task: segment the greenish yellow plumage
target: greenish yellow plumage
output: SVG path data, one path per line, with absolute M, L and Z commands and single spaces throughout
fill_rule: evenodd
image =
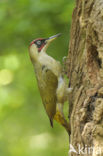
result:
M 50 42 L 60 35 L 56 35 L 46 39 L 39 39 L 35 40 L 31 43 L 29 53 L 30 53 L 30 57 L 34 67 L 40 93 L 45 109 L 50 120 L 51 126 L 53 126 L 53 119 L 54 119 L 65 127 L 68 132 L 68 124 L 64 117 L 63 110 L 63 105 L 66 100 L 67 100 L 68 94 L 70 91 L 71 93 L 71 89 L 68 89 L 64 79 L 63 80 L 62 73 L 62 68 L 60 63 L 51 57 L 46 54 L 46 52 L 45 52 Z
M 56 75 L 49 69 L 48 68 L 47 66 L 43 65 L 42 67 L 42 64 L 39 68 L 39 70 L 35 71 L 37 73 L 36 76 L 37 77 L 38 85 L 40 92 L 41 97 L 46 111 L 51 122 L 53 121 L 53 118 L 56 112 L 56 104 L 57 102 L 56 91 L 58 83 L 58 80 Z M 51 124 L 52 126 L 52 123 Z

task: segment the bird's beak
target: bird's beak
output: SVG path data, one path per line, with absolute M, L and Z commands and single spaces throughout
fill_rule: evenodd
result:
M 61 34 L 60 32 L 59 34 L 57 34 L 45 39 L 45 43 L 46 43 L 43 49 L 43 51 L 47 52 L 46 51 L 50 43 L 58 37 L 62 35 Z
M 46 39 L 46 42 L 49 43 L 56 39 L 57 37 L 61 36 L 61 33 L 54 35 Z

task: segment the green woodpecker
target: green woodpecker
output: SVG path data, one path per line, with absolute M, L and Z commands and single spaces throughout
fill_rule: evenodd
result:
M 48 116 L 50 120 L 51 125 L 53 128 L 53 118 L 63 126 L 65 127 L 68 132 L 69 130 L 68 124 L 64 117 L 63 110 L 63 105 L 72 89 L 67 87 L 67 85 L 63 77 L 62 71 L 62 67 L 60 63 L 50 56 L 47 55 L 46 51 L 48 46 L 50 42 L 57 38 L 61 34 L 56 34 L 58 35 L 55 35 L 45 39 L 40 38 L 32 41 L 29 47 L 29 52 L 32 63 L 33 64 L 37 80 L 40 93 L 44 107 Z

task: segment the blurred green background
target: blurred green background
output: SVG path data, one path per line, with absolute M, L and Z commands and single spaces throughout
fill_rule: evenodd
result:
M 65 130 L 58 123 L 54 122 L 54 128 L 52 129 L 50 125 L 49 121 L 42 104 L 37 85 L 33 68 L 28 53 L 28 47 L 30 42 L 34 39 L 40 37 L 48 37 L 56 34 L 61 32 L 63 35 L 52 43 L 48 49 L 48 53 L 52 56 L 58 60 L 62 61 L 62 57 L 67 55 L 68 51 L 69 35 L 72 13 L 74 6 L 74 1 L 68 0 L 5 0 L 0 0 L 0 156 L 58 156 L 68 156 L 68 136 Z

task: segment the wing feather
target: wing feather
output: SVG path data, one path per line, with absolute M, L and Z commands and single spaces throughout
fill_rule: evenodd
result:
M 52 121 L 54 116 L 56 112 L 56 101 L 57 103 L 56 91 L 58 83 L 58 81 L 57 76 L 51 71 L 53 70 L 51 70 L 46 67 L 45 69 L 44 67 L 41 73 L 41 78 L 42 76 L 41 84 L 39 81 L 38 85 L 39 83 L 39 88 L 43 103 L 47 113 L 50 119 L 50 121 Z

